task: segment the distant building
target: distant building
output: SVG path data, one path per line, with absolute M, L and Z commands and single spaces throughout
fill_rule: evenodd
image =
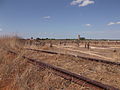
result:
M 78 35 L 78 40 L 80 40 L 80 35 Z

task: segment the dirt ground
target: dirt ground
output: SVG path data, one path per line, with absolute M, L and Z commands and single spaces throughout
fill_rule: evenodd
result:
M 106 84 L 116 87 L 120 88 L 120 66 L 113 65 L 103 64 L 96 62 L 86 61 L 76 57 L 76 58 L 72 56 L 66 55 L 58 55 L 60 54 L 56 55 L 48 54 L 39 52 L 31 51 L 27 51 L 26 49 L 25 54 L 25 55 L 31 58 L 37 59 L 50 64 L 57 66 L 62 68 L 73 72 L 87 77 L 89 78 L 103 83 Z M 41 49 L 53 51 L 63 52 L 65 53 L 67 52 L 62 49 L 64 48 L 60 49 L 62 48 L 51 47 L 53 48 L 45 47 L 43 47 L 38 49 Z M 29 52 L 30 56 L 28 54 Z
M 53 74 L 52 71 L 51 71 L 47 69 L 43 69 L 33 65 L 31 63 L 27 62 L 27 60 L 22 58 L 22 57 L 25 53 L 20 44 L 20 49 L 15 43 L 15 47 L 13 43 L 9 42 L 9 41 L 13 40 L 14 42 L 14 39 L 10 39 L 10 38 L 6 40 L 6 38 L 5 38 L 1 40 L 3 42 L 1 43 L 0 41 L 0 90 L 93 90 L 91 89 L 82 85 L 81 86 L 77 84 L 71 82 Z M 16 55 L 7 51 L 11 50 L 18 53 L 18 55 Z M 31 53 L 26 53 L 27 55 L 31 55 Z
M 96 62 L 94 62 L 83 60 L 77 57 L 75 57 L 68 55 L 64 55 L 56 54 L 58 55 L 49 54 L 27 50 L 23 49 L 26 48 L 31 48 L 47 50 L 59 52 L 67 54 L 77 55 L 81 55 L 86 57 L 90 57 L 104 59 L 119 62 L 119 46 L 117 46 L 117 49 L 111 45 L 102 47 L 93 45 L 89 50 L 85 48 L 84 49 L 84 45 L 79 46 L 79 47 L 74 43 L 70 45 L 68 44 L 59 45 L 55 41 L 55 44 L 51 46 L 49 45 L 45 45 L 41 46 L 37 45 L 24 45 L 22 41 L 18 39 L 14 38 L 4 38 L 0 39 L 0 90 L 93 90 L 91 89 L 82 85 L 81 86 L 77 84 L 71 82 L 53 74 L 51 70 L 40 68 L 31 64 L 21 57 L 24 55 L 30 58 L 45 62 L 64 69 L 89 78 L 93 80 L 95 80 L 105 84 L 120 88 L 120 66 L 113 65 L 103 64 Z M 16 55 L 15 55 L 8 52 L 10 50 L 11 50 L 20 54 Z M 117 55 L 117 58 L 113 58 L 116 57 Z M 113 51 L 116 50 L 118 51 Z
M 106 60 L 118 62 L 120 62 L 120 48 L 109 48 L 111 47 L 107 48 L 95 47 L 91 46 L 90 49 L 87 49 L 82 46 L 76 47 L 78 46 L 68 46 L 70 45 L 66 46 L 56 46 L 55 44 L 55 47 L 59 49 L 59 48 L 63 50 L 60 51 L 65 50 L 69 52 L 73 52 L 75 54 L 79 55 L 84 54 L 84 56 L 88 56 L 89 57 L 93 56 L 95 58 L 100 58 Z

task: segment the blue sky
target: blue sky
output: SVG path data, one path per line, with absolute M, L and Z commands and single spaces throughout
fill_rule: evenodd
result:
M 30 36 L 43 38 L 45 37 L 52 38 L 76 38 L 77 34 L 79 34 L 84 37 L 89 38 L 99 38 L 116 39 L 120 39 L 120 0 L 0 0 L 0 35 L 7 34 L 11 34 L 16 33 L 23 37 L 32 37 Z

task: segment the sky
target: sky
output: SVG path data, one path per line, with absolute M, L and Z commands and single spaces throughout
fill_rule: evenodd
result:
M 0 0 L 0 35 L 11 34 L 17 34 L 25 38 L 33 37 L 36 38 L 36 37 L 43 38 L 77 38 L 78 33 L 79 34 L 83 37 L 91 39 L 120 39 L 120 0 Z

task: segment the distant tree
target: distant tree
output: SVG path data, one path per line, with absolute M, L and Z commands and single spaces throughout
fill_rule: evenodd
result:
M 33 37 L 30 38 L 33 39 Z
M 80 40 L 85 40 L 85 38 L 83 37 L 81 37 Z
M 49 40 L 49 38 L 45 38 L 45 40 Z
M 36 38 L 36 40 L 42 40 L 40 38 Z

